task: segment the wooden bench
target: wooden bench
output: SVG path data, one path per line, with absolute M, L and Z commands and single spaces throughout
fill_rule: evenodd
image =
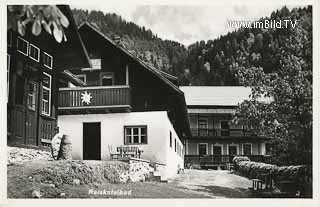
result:
M 139 147 L 131 146 L 119 146 L 121 147 L 117 147 L 117 153 L 110 153 L 110 154 L 111 159 L 128 158 L 126 157 L 140 158 L 141 154 L 143 151 L 138 148 Z

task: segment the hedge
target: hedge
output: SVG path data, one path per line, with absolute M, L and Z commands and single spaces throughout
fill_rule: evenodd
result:
M 263 163 L 261 162 L 257 162 L 249 161 L 251 160 L 247 157 L 236 156 L 233 159 L 234 166 L 236 171 L 245 176 L 251 178 L 256 178 L 261 179 L 264 173 L 265 174 L 270 174 L 274 179 L 278 181 L 287 180 L 295 181 L 303 177 L 312 175 L 310 170 L 306 165 L 290 166 L 282 166 L 280 167 L 275 165 Z

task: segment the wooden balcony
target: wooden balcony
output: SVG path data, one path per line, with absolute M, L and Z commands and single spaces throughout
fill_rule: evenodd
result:
M 194 137 L 237 137 L 250 136 L 254 136 L 254 133 L 249 130 L 245 129 L 212 129 L 214 128 L 208 129 L 209 128 L 204 129 L 196 128 L 192 128 L 191 130 L 193 138 Z
M 79 113 L 77 114 L 90 113 L 97 113 L 120 112 L 127 112 L 131 110 L 130 86 L 95 86 L 93 87 L 86 87 L 64 88 L 59 88 L 59 105 L 58 109 L 60 114 L 72 114 Z
M 185 155 L 184 158 L 184 160 L 186 167 L 191 164 L 193 165 L 197 165 L 200 167 L 206 167 L 222 165 L 229 163 L 232 163 L 234 156 L 247 156 L 252 161 L 261 162 L 270 163 L 270 156 L 262 155 L 202 155 L 204 156 L 196 155 Z

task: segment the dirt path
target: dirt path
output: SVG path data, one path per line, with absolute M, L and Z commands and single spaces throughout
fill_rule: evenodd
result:
M 205 195 L 216 198 L 235 198 L 248 197 L 249 195 L 248 187 L 252 186 L 252 181 L 246 178 L 233 174 L 228 171 L 220 170 L 185 170 L 184 174 L 180 174 L 175 178 L 171 180 L 171 183 L 176 185 L 179 187 L 189 189 L 194 191 L 201 192 Z

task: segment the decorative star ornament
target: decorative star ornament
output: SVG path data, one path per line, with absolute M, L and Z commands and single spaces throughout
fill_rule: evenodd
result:
M 90 92 L 89 94 L 86 90 L 85 92 L 81 94 L 81 102 L 86 104 L 90 104 L 91 102 L 91 100 L 92 96 Z

